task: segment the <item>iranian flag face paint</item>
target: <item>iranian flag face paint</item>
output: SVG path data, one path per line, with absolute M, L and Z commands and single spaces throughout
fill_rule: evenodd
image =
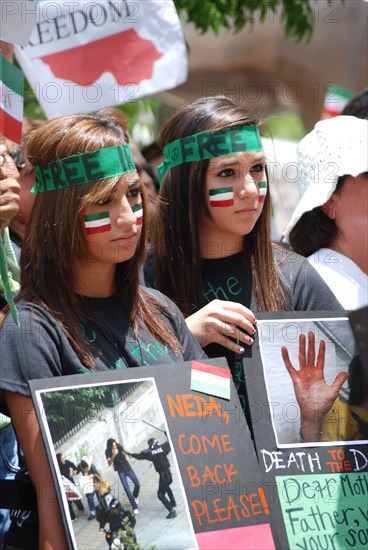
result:
M 234 205 L 234 193 L 232 185 L 231 187 L 227 187 L 209 190 L 209 194 L 210 204 L 213 207 L 226 207 Z
M 137 225 L 141 225 L 143 221 L 143 204 L 141 203 L 133 206 L 132 205 L 132 210 L 136 218 L 136 221 Z
M 109 214 L 109 212 L 100 212 L 102 213 L 86 215 L 84 219 L 84 223 L 87 234 L 93 234 L 106 232 L 111 230 L 111 224 Z
M 267 181 L 263 181 L 258 183 L 259 191 L 259 201 L 260 203 L 264 203 L 267 193 Z

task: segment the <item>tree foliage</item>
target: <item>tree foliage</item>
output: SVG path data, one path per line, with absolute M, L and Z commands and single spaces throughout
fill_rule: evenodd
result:
M 174 0 L 178 13 L 189 22 L 193 23 L 197 29 L 203 33 L 211 29 L 217 35 L 222 28 L 237 32 L 246 26 L 252 26 L 257 22 L 276 21 L 277 16 L 281 19 L 286 38 L 294 37 L 299 40 L 305 38 L 310 39 L 313 33 L 314 24 L 318 15 L 318 5 L 321 0 L 205 0 L 201 1 L 195 0 Z M 331 6 L 336 0 L 324 0 L 325 5 Z
M 82 421 L 96 421 L 99 417 L 100 412 L 105 408 L 104 401 L 107 393 L 107 389 L 103 387 L 93 387 L 91 388 L 75 389 L 45 393 L 43 397 L 44 406 L 51 434 L 57 439 L 79 424 Z

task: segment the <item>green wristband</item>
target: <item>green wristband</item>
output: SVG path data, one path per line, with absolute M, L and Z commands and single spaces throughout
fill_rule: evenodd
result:
M 164 156 L 164 162 L 158 166 L 158 172 L 160 183 L 169 169 L 187 162 L 206 160 L 217 157 L 224 156 L 240 152 L 257 151 L 263 151 L 263 147 L 257 125 L 244 124 L 246 125 L 229 127 L 225 129 L 214 130 L 191 135 L 174 141 L 166 145 L 163 150 Z
M 77 185 L 101 180 L 136 171 L 136 169 L 129 144 L 125 144 L 71 156 L 43 165 L 34 165 L 36 183 L 32 190 L 35 193 L 65 188 Z

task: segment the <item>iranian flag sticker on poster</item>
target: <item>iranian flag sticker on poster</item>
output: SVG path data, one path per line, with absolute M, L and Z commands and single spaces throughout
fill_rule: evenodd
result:
M 172 0 L 138 0 L 131 2 L 124 0 L 97 0 L 93 2 L 86 0 L 76 2 L 39 0 L 39 20 L 34 29 L 27 47 L 23 49 L 16 47 L 16 57 L 48 118 L 80 112 L 91 112 L 106 107 L 134 101 L 139 98 L 173 88 L 184 82 L 187 77 L 187 59 L 185 43 L 179 19 Z

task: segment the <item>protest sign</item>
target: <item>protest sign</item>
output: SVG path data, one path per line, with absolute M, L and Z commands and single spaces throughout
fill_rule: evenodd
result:
M 357 360 L 358 356 L 348 317 L 336 314 L 290 312 L 270 314 L 258 314 L 258 329 L 257 342 L 252 348 L 250 357 L 244 361 L 252 425 L 261 467 L 265 475 L 264 486 L 275 488 L 273 507 L 276 509 L 279 502 L 280 520 L 277 525 L 281 548 L 298 549 L 332 550 L 361 549 L 368 541 L 367 525 L 368 479 L 368 414 L 365 395 L 364 370 Z M 296 387 L 303 383 L 303 377 L 309 382 L 303 386 L 302 399 Z
M 198 361 L 181 364 L 135 368 L 103 373 L 95 373 L 91 376 L 79 375 L 29 382 L 63 511 L 71 548 L 87 544 L 80 523 L 71 524 L 55 457 L 60 450 L 76 463 L 85 455 L 90 457 L 104 479 L 110 478 L 110 485 L 118 498 L 126 501 L 121 485 L 113 479 L 114 472 L 107 469 L 104 451 L 107 437 L 112 437 L 123 444 L 125 450 L 133 456 L 147 448 L 147 442 L 153 438 L 161 444 L 167 439 L 172 450 L 168 456 L 173 480 L 171 486 L 176 502 L 176 518 L 168 520 L 162 504 L 157 498 L 157 472 L 144 466 L 144 460 L 131 464 L 141 483 L 140 500 L 140 511 L 135 529 L 138 541 L 142 546 L 176 550 L 193 548 L 218 550 L 231 548 L 241 550 L 262 550 L 275 548 L 272 530 L 272 507 L 262 484 L 259 466 L 247 424 L 242 412 L 235 388 L 231 380 L 229 400 L 191 389 L 192 368 L 198 369 Z M 224 358 L 201 363 L 204 372 L 207 365 L 212 372 L 214 367 L 228 371 Z M 77 401 L 89 391 L 81 418 L 74 418 Z M 63 418 L 62 430 L 56 420 Z
M 106 107 L 134 101 L 139 98 L 173 88 L 187 79 L 187 56 L 181 25 L 172 0 L 138 0 L 131 2 L 124 0 L 101 0 L 55 1 L 43 0 L 40 4 L 40 15 L 27 47 L 23 49 L 16 48 L 16 57 L 48 118 L 80 112 L 90 112 Z
M 37 0 L 0 0 L 0 40 L 13 44 L 23 46 L 27 45 L 31 34 L 37 20 L 38 4 Z

